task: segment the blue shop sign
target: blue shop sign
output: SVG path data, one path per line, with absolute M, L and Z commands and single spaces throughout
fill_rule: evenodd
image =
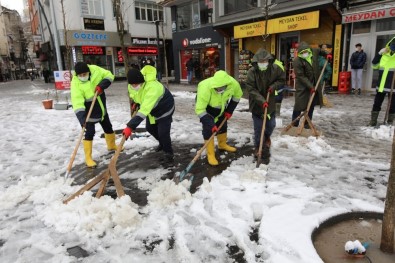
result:
M 105 33 L 90 33 L 77 32 L 73 33 L 73 38 L 79 40 L 107 40 L 107 34 Z

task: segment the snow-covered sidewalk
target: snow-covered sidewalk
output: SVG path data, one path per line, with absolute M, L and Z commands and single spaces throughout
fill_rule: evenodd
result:
M 78 190 L 82 186 L 71 186 L 71 180 L 64 183 L 63 176 L 80 128 L 73 111 L 44 110 L 41 101 L 45 96 L 45 91 L 40 84 L 32 85 L 30 81 L 19 81 L 13 89 L 0 85 L 0 114 L 1 118 L 0 159 L 1 174 L 0 179 L 0 262 L 233 262 L 235 255 L 230 250 L 237 248 L 246 262 L 298 263 L 322 262 L 311 243 L 311 231 L 330 216 L 349 211 L 382 211 L 389 171 L 393 128 L 383 126 L 378 129 L 366 127 L 374 97 L 368 95 L 356 96 L 333 95 L 329 97 L 335 108 L 316 109 L 313 122 L 325 135 L 318 138 L 280 136 L 280 129 L 276 129 L 272 141 L 272 155 L 269 167 L 256 168 L 251 156 L 244 156 L 235 161 L 221 174 L 204 182 L 195 194 L 189 194 L 187 182 L 177 186 L 170 181 L 161 181 L 160 176 L 166 171 L 159 168 L 153 173 L 145 174 L 138 170 L 122 172 L 121 178 L 135 178 L 140 188 L 148 191 L 148 206 L 139 207 L 127 196 L 115 200 L 107 196 L 97 199 L 88 192 L 64 206 L 62 199 Z M 173 144 L 202 143 L 200 123 L 194 113 L 195 94 L 174 85 L 172 91 L 176 101 L 176 111 L 172 128 Z M 123 128 L 130 115 L 125 83 L 115 83 L 107 92 L 108 109 L 114 128 Z M 243 98 L 229 124 L 229 137 L 237 142 L 237 148 L 251 143 L 253 132 L 251 114 L 247 112 L 248 101 Z M 157 143 L 151 138 L 142 137 L 126 143 L 125 153 L 151 150 Z M 98 139 L 101 130 L 98 125 L 94 145 L 94 157 L 98 158 L 106 153 L 105 141 Z M 283 124 L 289 123 L 293 104 L 293 97 L 284 99 L 282 110 Z M 67 249 L 76 245 L 87 251 L 88 257 L 77 259 L 69 255 Z M 84 162 L 81 148 L 74 163 Z M 258 238 L 252 238 L 254 230 Z

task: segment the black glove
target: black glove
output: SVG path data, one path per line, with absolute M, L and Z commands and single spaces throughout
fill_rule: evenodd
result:
M 85 126 L 84 125 L 86 120 L 86 116 L 85 111 L 81 111 L 77 113 L 76 114 L 77 118 L 80 123 L 81 127 Z

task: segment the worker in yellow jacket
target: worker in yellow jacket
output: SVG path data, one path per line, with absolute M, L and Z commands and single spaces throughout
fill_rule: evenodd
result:
M 85 136 L 83 142 L 86 165 L 91 168 L 96 167 L 96 163 L 92 158 L 92 148 L 93 138 L 95 134 L 95 124 L 99 123 L 103 129 L 105 134 L 105 138 L 107 145 L 107 149 L 110 151 L 116 150 L 115 136 L 106 106 L 106 96 L 104 90 L 108 88 L 114 79 L 114 75 L 110 71 L 94 65 L 89 65 L 84 62 L 79 62 L 75 64 L 75 73 L 73 76 L 71 83 L 71 101 L 73 109 L 82 127 L 85 123 Z M 94 95 L 97 90 L 98 92 L 98 96 L 93 107 L 90 117 L 87 121 L 86 119 L 87 114 L 91 106 Z
M 198 84 L 195 111 L 199 118 L 202 125 L 202 132 L 205 143 L 209 139 L 214 132 L 217 132 L 218 148 L 228 152 L 236 152 L 236 148 L 228 145 L 227 142 L 227 123 L 224 124 L 220 130 L 218 130 L 218 126 L 225 118 L 230 119 L 239 101 L 243 94 L 239 83 L 232 77 L 222 70 L 218 70 L 213 76 L 202 81 Z M 213 166 L 219 165 L 215 155 L 215 151 L 214 140 L 211 140 L 207 146 L 207 155 L 208 163 Z
M 123 133 L 126 138 L 130 137 L 140 123 L 146 118 L 146 129 L 159 143 L 159 144 L 155 151 L 164 151 L 161 160 L 163 165 L 170 165 L 174 161 L 174 157 L 170 134 L 172 120 L 172 116 L 175 110 L 174 98 L 170 91 L 161 84 L 156 78 L 157 73 L 156 68 L 150 65 L 145 65 L 141 71 L 134 68 L 130 69 L 127 76 L 128 80 L 128 87 L 129 95 L 132 100 L 137 106 L 132 108 L 137 109 L 137 114 L 127 123 L 127 127 L 123 131 Z

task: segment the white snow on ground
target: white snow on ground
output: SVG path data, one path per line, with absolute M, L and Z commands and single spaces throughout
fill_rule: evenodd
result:
M 228 247 L 236 245 L 245 253 L 244 257 L 247 262 L 297 263 L 322 262 L 311 243 L 311 233 L 320 223 L 334 215 L 351 211 L 382 211 L 386 191 L 393 129 L 384 125 L 377 129 L 365 127 L 362 121 L 367 121 L 369 112 L 362 113 L 364 105 L 374 102 L 369 96 L 349 104 L 349 98 L 334 96 L 329 99 L 336 105 L 333 109 L 317 109 L 313 119 L 318 128 L 324 130 L 324 136 L 317 138 L 280 136 L 277 128 L 272 138 L 272 157 L 269 165 L 256 168 L 251 156 L 244 156 L 233 162 L 223 173 L 204 183 L 193 196 L 188 192 L 189 181 L 175 186 L 171 181 L 161 181 L 159 176 L 166 171 L 160 168 L 148 175 L 139 170 L 121 172 L 120 178 L 137 178 L 139 188 L 149 191 L 148 206 L 139 208 L 128 195 L 114 200 L 108 196 L 97 199 L 87 192 L 65 205 L 61 202 L 79 189 L 81 185 L 71 186 L 72 179 L 64 181 L 63 176 L 80 129 L 73 111 L 44 110 L 40 102 L 46 95 L 40 86 L 29 84 L 22 88 L 11 90 L 0 84 L 0 131 L 2 135 L 0 139 L 0 219 L 0 262 L 233 262 L 227 253 Z M 202 143 L 201 126 L 193 110 L 195 93 L 178 91 L 174 93 L 177 107 L 172 128 L 173 143 Z M 248 101 L 243 99 L 229 124 L 229 137 L 236 141 L 237 148 L 251 143 L 253 133 L 250 112 L 240 111 L 248 109 Z M 129 116 L 125 86 L 113 84 L 113 91 L 107 91 L 108 108 L 114 128 L 124 128 Z M 126 142 L 124 154 L 131 155 L 131 160 L 145 157 L 132 155 L 135 150 L 147 152 L 158 144 L 150 137 L 141 137 Z M 94 158 L 99 162 L 106 153 L 105 142 L 97 137 L 94 141 Z M 68 254 L 67 248 L 81 246 L 90 256 L 78 260 Z M 283 101 L 282 118 L 286 124 L 292 111 L 293 97 Z M 249 235 L 253 228 L 258 228 L 259 242 L 251 241 Z M 83 151 L 81 147 L 74 163 L 83 163 Z M 145 248 L 156 243 L 152 252 Z M 97 134 L 102 133 L 101 128 L 97 126 Z

